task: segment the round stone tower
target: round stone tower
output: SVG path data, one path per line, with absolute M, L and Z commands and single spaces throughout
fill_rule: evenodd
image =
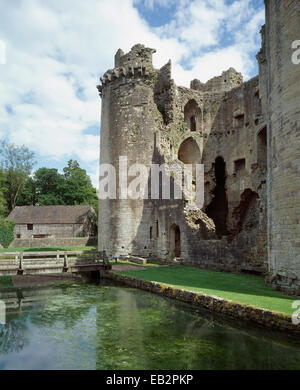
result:
M 99 208 L 99 250 L 106 250 L 108 255 L 145 255 L 149 228 L 145 229 L 145 240 L 136 240 L 137 230 L 143 232 L 142 220 L 145 221 L 145 213 L 147 208 L 144 200 L 120 199 L 124 196 L 119 188 L 119 164 L 120 158 L 127 158 L 128 168 L 134 164 L 143 164 L 149 167 L 153 157 L 156 127 L 157 108 L 154 102 L 154 96 L 153 89 L 158 72 L 152 66 L 152 54 L 156 51 L 141 45 L 135 45 L 128 54 L 124 54 L 120 49 L 115 56 L 115 68 L 106 72 L 101 80 L 102 84 L 98 89 L 102 98 L 101 131 L 100 164 L 112 164 L 116 171 L 116 199 L 100 199 Z M 127 178 L 129 182 L 133 178 Z

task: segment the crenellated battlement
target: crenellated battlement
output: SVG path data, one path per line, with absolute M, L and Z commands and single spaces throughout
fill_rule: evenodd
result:
M 148 48 L 140 44 L 138 44 L 133 46 L 130 52 L 126 54 L 120 49 L 117 52 L 115 56 L 115 68 L 107 71 L 100 80 L 103 85 L 96 86 L 101 96 L 102 95 L 102 91 L 105 86 L 110 83 L 116 80 L 121 80 L 125 78 L 146 78 L 152 75 L 156 71 L 153 67 L 152 60 L 152 55 L 157 51 L 154 49 Z

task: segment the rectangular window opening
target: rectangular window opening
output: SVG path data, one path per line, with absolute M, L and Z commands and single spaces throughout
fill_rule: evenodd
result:
M 234 163 L 235 173 L 237 173 L 244 170 L 246 167 L 246 161 L 243 157 L 243 159 L 236 160 Z

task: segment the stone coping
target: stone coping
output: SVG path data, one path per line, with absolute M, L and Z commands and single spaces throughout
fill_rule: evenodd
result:
M 231 301 L 218 297 L 176 288 L 165 284 L 136 278 L 126 275 L 119 274 L 112 271 L 103 273 L 103 277 L 126 285 L 132 287 L 140 289 L 183 302 L 202 307 L 215 312 L 223 314 L 232 318 L 239 319 L 250 323 L 254 323 L 270 329 L 289 332 L 300 335 L 300 324 L 298 325 L 293 324 L 291 316 L 289 315 Z

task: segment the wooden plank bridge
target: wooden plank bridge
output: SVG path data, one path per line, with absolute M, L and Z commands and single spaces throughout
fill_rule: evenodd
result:
M 56 274 L 65 272 L 72 273 L 76 273 L 96 271 L 111 269 L 111 266 L 108 261 L 107 257 L 100 252 L 92 251 L 43 251 L 41 252 L 0 252 L 0 276 L 7 275 L 25 275 L 48 274 Z

